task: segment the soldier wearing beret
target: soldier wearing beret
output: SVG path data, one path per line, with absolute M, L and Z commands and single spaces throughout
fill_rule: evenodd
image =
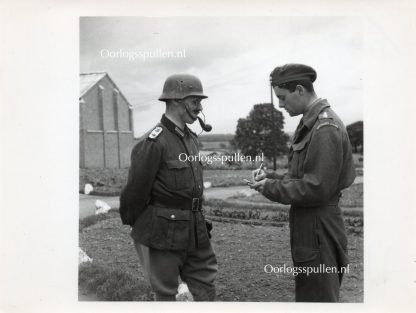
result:
M 131 233 L 145 275 L 154 291 L 157 301 L 175 301 L 178 287 L 178 276 L 186 283 L 195 301 L 212 301 L 215 297 L 214 281 L 217 271 L 216 257 L 211 246 L 209 230 L 210 224 L 206 222 L 202 212 L 203 182 L 202 164 L 197 159 L 191 158 L 199 153 L 198 137 L 186 125 L 194 122 L 202 109 L 201 100 L 205 98 L 200 80 L 195 76 L 184 74 L 170 76 L 166 79 L 160 101 L 166 102 L 166 110 L 159 123 L 141 138 L 133 150 L 131 156 L 131 166 L 129 170 L 128 181 L 120 196 L 120 213 L 123 223 L 133 227 Z
M 296 302 L 337 302 L 344 268 L 348 265 L 347 240 L 342 215 L 338 204 L 342 189 L 350 186 L 355 178 L 355 171 L 349 139 L 344 124 L 331 108 L 327 100 L 317 97 L 313 85 L 317 75 L 314 69 L 309 66 L 300 64 L 287 64 L 273 70 L 270 76 L 273 89 L 279 101 L 279 107 L 283 108 L 292 116 L 303 115 L 293 137 L 288 158 L 288 173 L 282 177 L 273 172 L 266 173 L 262 171 L 252 186 L 270 200 L 291 205 L 289 217 L 290 221 L 290 238 L 292 258 L 295 267 L 308 267 L 320 273 L 305 274 L 301 273 L 295 277 Z M 328 273 L 322 268 L 336 267 L 337 272 Z

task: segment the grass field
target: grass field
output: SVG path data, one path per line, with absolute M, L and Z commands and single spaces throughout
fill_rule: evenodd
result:
M 276 266 L 292 266 L 290 254 L 288 223 L 281 223 L 279 227 L 267 225 L 253 225 L 240 223 L 214 222 L 212 243 L 218 259 L 219 271 L 216 282 L 217 290 L 217 301 L 274 301 L 279 302 L 294 301 L 294 277 L 290 274 L 268 274 L 264 272 L 264 265 L 269 264 Z M 129 228 L 121 224 L 118 213 L 113 211 L 109 213 L 107 217 L 87 226 L 82 229 L 79 236 L 79 246 L 93 259 L 93 263 L 80 266 L 79 280 L 80 288 L 95 293 L 101 300 L 126 301 L 142 301 L 151 299 L 150 293 L 144 282 L 143 275 L 129 233 Z M 351 259 L 350 272 L 346 274 L 341 291 L 341 302 L 363 302 L 363 235 L 350 232 L 348 235 L 349 243 L 349 254 Z

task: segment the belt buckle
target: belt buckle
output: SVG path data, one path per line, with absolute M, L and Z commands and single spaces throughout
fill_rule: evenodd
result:
M 200 199 L 198 198 L 192 198 L 192 211 L 194 212 L 199 210 Z

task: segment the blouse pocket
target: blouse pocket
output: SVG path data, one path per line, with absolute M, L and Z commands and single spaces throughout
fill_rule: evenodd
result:
M 303 177 L 304 171 L 303 166 L 304 168 L 304 163 L 306 155 L 308 143 L 310 141 L 306 140 L 303 140 L 300 142 L 292 145 L 292 150 L 291 167 L 290 165 L 291 173 L 292 177 L 299 178 Z
M 188 248 L 191 222 L 191 211 L 157 207 L 155 211 L 156 215 L 153 231 L 153 238 L 155 241 L 156 245 L 159 249 L 176 250 L 184 250 Z
M 168 170 L 169 180 L 171 184 L 171 188 L 176 190 L 181 189 L 186 189 L 192 187 L 192 175 L 191 171 L 190 166 L 187 162 L 183 162 L 179 160 L 168 160 L 166 162 Z

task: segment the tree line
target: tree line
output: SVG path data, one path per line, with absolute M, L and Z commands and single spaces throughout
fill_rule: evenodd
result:
M 250 156 L 254 159 L 258 155 L 263 153 L 266 158 L 273 161 L 274 169 L 276 169 L 276 158 L 288 153 L 289 147 L 289 135 L 283 131 L 284 123 L 284 115 L 279 111 L 270 103 L 262 103 L 260 104 L 255 104 L 247 117 L 239 119 L 234 137 L 230 142 L 231 146 L 241 151 L 242 154 Z M 347 130 L 354 153 L 355 152 L 363 152 L 363 122 L 359 121 L 346 126 Z

